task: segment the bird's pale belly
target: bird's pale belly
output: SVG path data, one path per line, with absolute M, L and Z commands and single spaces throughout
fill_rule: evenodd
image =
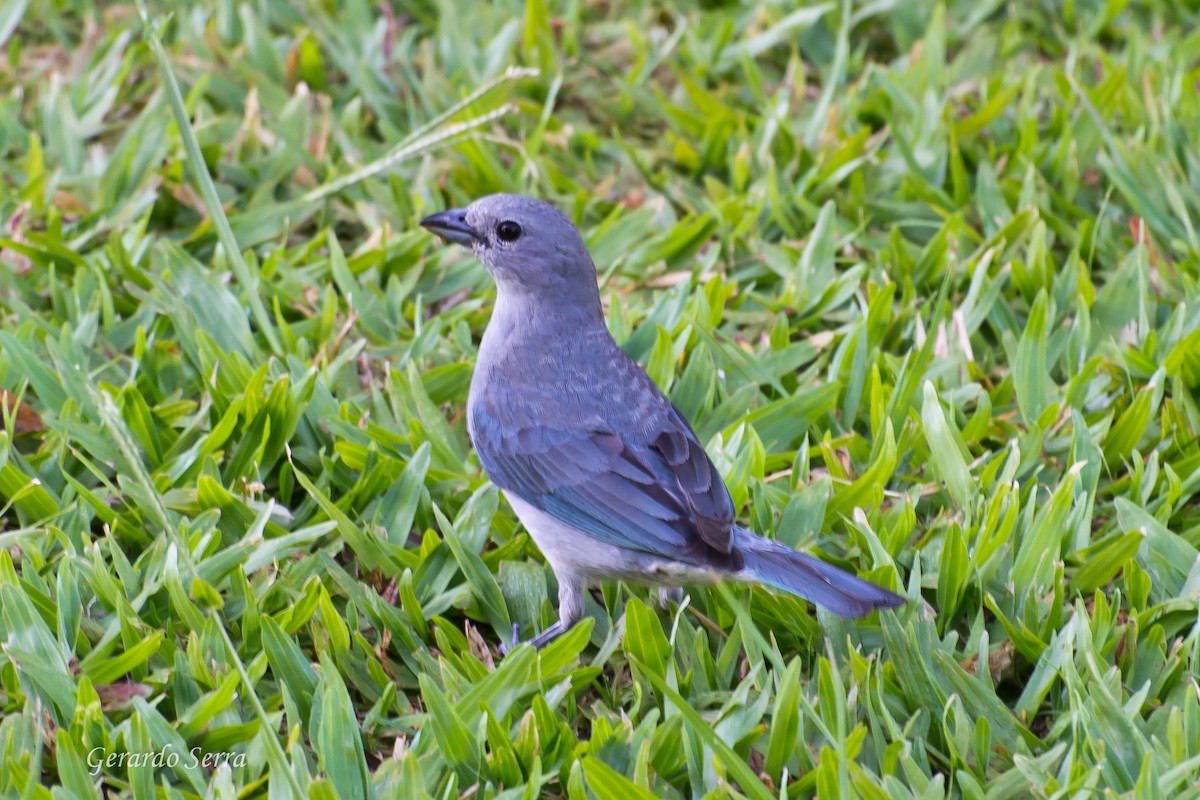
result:
M 587 581 L 618 580 L 642 584 L 668 586 L 701 585 L 715 583 L 719 577 L 711 570 L 661 558 L 650 554 L 616 546 L 574 529 L 509 492 L 503 493 L 560 580 L 567 575 Z

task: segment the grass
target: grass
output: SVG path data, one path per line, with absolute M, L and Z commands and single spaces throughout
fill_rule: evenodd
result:
M 965 798 L 1200 797 L 1200 407 L 1200 15 L 1186 3 L 743 3 L 419 2 L 390 10 L 371 3 L 0 1 L 0 304 L 0 409 L 0 794 L 27 797 L 178 797 Z M 658 611 L 646 589 L 608 584 L 591 598 L 586 621 L 543 652 L 497 653 L 515 621 L 528 632 L 555 619 L 553 576 L 471 454 L 461 410 L 493 290 L 481 266 L 414 227 L 421 215 L 497 190 L 551 198 L 579 221 L 596 258 L 612 331 L 690 418 L 727 479 L 744 522 L 907 594 L 901 611 L 845 624 L 790 598 L 739 585 L 692 591 L 682 610 Z

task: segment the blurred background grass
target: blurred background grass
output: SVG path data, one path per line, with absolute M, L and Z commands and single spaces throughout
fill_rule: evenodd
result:
M 571 3 L 121 2 L 0 2 L 0 305 L 0 408 L 0 789 L 6 796 L 629 797 L 1200 797 L 1199 635 L 1200 341 L 1200 16 L 1192 3 L 1095 2 Z M 420 216 L 498 190 L 552 199 L 581 224 L 596 259 L 612 331 L 691 419 L 726 477 L 746 523 L 908 594 L 900 613 L 846 625 L 793 599 L 742 586 L 692 591 L 684 610 L 657 611 L 642 588 L 608 585 L 591 598 L 586 623 L 543 652 L 496 653 L 515 621 L 528 632 L 553 620 L 553 577 L 472 456 L 460 413 L 493 289 L 478 263 L 413 228 Z M 176 766 L 99 763 L 119 752 L 177 754 Z

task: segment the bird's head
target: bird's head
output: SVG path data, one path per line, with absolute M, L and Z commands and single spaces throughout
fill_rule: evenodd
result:
M 426 217 L 419 224 L 448 241 L 470 247 L 503 291 L 528 292 L 560 292 L 573 288 L 596 292 L 596 273 L 580 232 L 566 216 L 552 205 L 537 199 L 515 194 L 495 194 L 478 199 L 465 208 L 448 210 Z

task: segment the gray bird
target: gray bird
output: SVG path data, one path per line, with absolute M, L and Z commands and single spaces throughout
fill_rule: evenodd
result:
M 539 648 L 574 625 L 583 615 L 583 589 L 590 583 L 607 578 L 674 587 L 726 579 L 764 583 L 807 599 L 845 618 L 903 604 L 901 596 L 739 526 L 727 487 L 687 421 L 637 364 L 622 351 L 606 328 L 598 290 L 596 270 L 579 231 L 560 211 L 540 199 L 499 193 L 422 219 L 420 225 L 449 241 L 470 247 L 498 285 L 496 305 L 480 346 L 468 400 L 468 430 L 485 472 L 502 492 L 551 565 L 559 583 L 559 621 L 531 640 Z

